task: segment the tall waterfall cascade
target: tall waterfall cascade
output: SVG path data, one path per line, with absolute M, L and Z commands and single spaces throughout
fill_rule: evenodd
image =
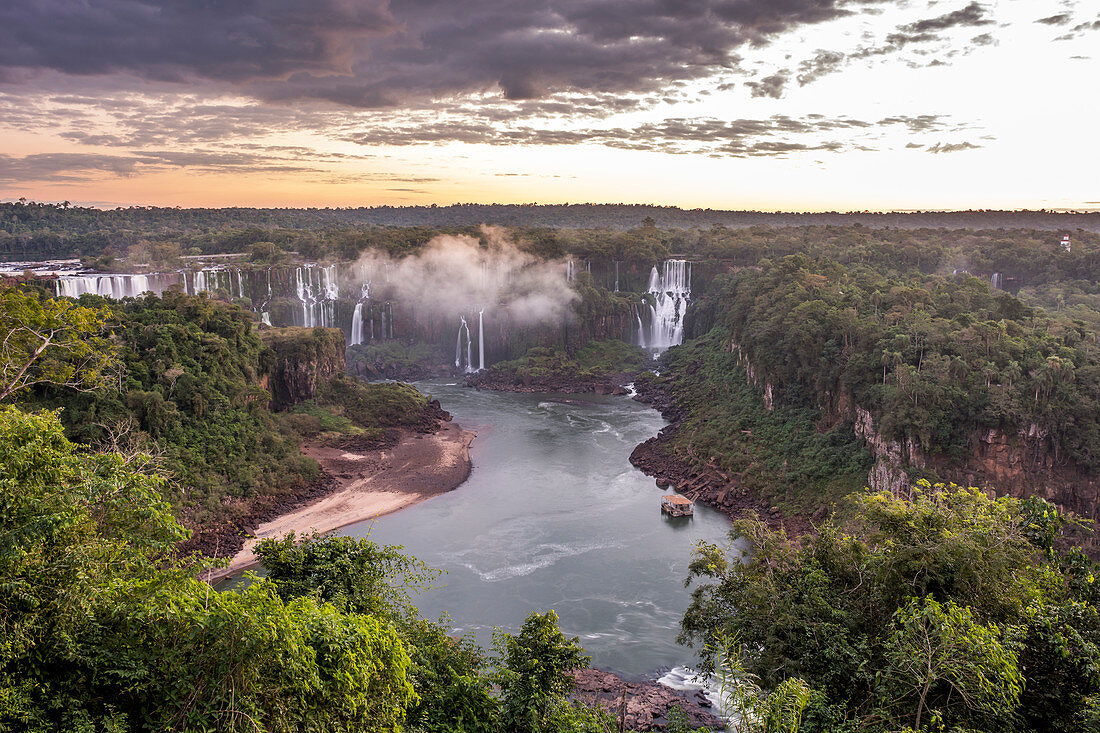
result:
M 477 332 L 478 344 L 478 362 L 475 366 L 473 351 L 473 337 L 469 323 L 464 315 L 459 316 L 460 321 L 457 335 L 454 365 L 456 369 L 461 369 L 466 373 L 473 373 L 485 369 L 484 316 L 484 310 L 480 309 L 478 313 L 478 328 Z
M 485 344 L 484 321 L 484 311 L 482 308 L 479 312 L 479 325 L 478 329 L 479 349 L 479 363 L 478 370 L 481 371 L 485 369 Z
M 654 266 L 651 271 L 647 290 L 653 302 L 650 308 L 648 328 L 639 322 L 638 345 L 659 354 L 671 346 L 682 344 L 683 338 L 683 318 L 691 298 L 691 263 L 685 260 L 668 260 L 663 263 L 661 272 Z
M 302 327 L 335 327 L 335 302 L 339 296 L 339 290 L 336 279 L 336 265 L 323 266 L 317 265 L 304 265 L 296 268 L 295 273 L 296 293 L 302 309 Z
M 356 304 L 353 314 L 350 338 L 350 345 L 356 345 L 361 344 L 363 340 L 362 311 L 363 304 L 361 302 Z
M 349 345 L 355 345 L 362 344 L 365 340 L 363 320 L 363 309 L 364 303 L 368 304 L 370 310 L 371 284 L 367 283 L 361 286 L 360 297 L 354 308 L 349 338 Z M 373 317 L 371 323 L 371 327 L 370 340 L 373 340 Z

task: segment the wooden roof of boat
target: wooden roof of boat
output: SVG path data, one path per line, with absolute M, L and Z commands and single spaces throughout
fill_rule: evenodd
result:
M 670 504 L 687 505 L 692 505 L 693 503 L 691 500 L 685 497 L 672 494 L 674 495 L 665 495 L 661 498 Z

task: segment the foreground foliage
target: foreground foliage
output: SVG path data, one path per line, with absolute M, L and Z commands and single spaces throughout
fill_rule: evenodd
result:
M 15 731 L 396 731 L 406 722 L 423 731 L 607 731 L 602 714 L 573 707 L 566 697 L 573 687 L 569 670 L 588 661 L 576 641 L 561 634 L 553 612 L 532 615 L 517 635 L 498 634 L 497 656 L 491 659 L 471 641 L 450 639 L 443 625 L 419 619 L 411 595 L 427 587 L 437 574 L 393 547 L 340 537 L 267 540 L 258 549 L 270 577 L 221 593 L 194 577 L 205 565 L 176 558 L 173 549 L 186 535 L 159 494 L 164 480 L 149 469 L 147 456 L 88 452 L 68 441 L 56 413 L 27 414 L 13 407 L 0 407 L 0 729 Z
M 342 612 L 332 605 L 302 597 L 285 602 L 270 583 L 258 583 L 240 592 L 218 593 L 193 577 L 200 566 L 171 559 L 174 544 L 186 536 L 159 495 L 163 479 L 145 472 L 143 458 L 127 463 L 120 455 L 86 453 L 66 439 L 56 413 L 29 415 L 8 406 L 0 409 L 0 653 L 0 729 L 37 731 L 148 730 L 388 730 L 401 720 L 415 695 L 408 678 L 410 659 L 393 625 L 386 618 Z
M 1068 731 L 1095 730 L 1100 721 L 1100 611 L 1093 567 L 1079 552 L 1058 554 L 1053 543 L 1066 519 L 1041 499 L 990 498 L 981 490 L 922 482 L 910 500 L 884 493 L 855 495 L 849 520 L 830 519 L 816 534 L 794 540 L 754 519 L 738 522 L 730 536 L 748 541 L 748 552 L 701 543 L 690 567 L 690 580 L 700 580 L 682 624 L 682 639 L 710 650 L 726 648 L 731 639 L 741 646 L 745 668 L 770 689 L 797 678 L 811 687 L 814 696 L 803 716 L 803 731 L 871 730 Z M 705 664 L 715 669 L 715 656 L 705 653 Z

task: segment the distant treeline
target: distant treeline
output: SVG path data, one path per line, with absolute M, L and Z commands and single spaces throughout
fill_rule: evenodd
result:
M 678 208 L 635 204 L 583 204 L 537 205 L 467 204 L 440 206 L 283 209 L 238 208 L 194 209 L 159 207 L 135 207 L 104 210 L 49 203 L 0 203 L 0 256 L 44 252 L 56 255 L 66 250 L 95 255 L 108 246 L 132 245 L 137 238 L 209 234 L 249 230 L 300 230 L 320 233 L 346 228 L 422 227 L 437 228 L 474 227 L 483 224 L 530 228 L 630 230 L 647 223 L 662 229 L 830 226 L 859 226 L 875 228 L 1019 229 L 1100 232 L 1100 212 L 1064 213 L 1049 211 L 1003 211 L 977 210 L 953 212 L 768 212 Z

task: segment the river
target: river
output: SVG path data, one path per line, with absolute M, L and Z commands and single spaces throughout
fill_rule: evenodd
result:
M 675 644 L 679 621 L 691 598 L 683 585 L 693 545 L 700 540 L 725 543 L 730 524 L 722 515 L 699 505 L 692 519 L 668 519 L 659 510 L 662 489 L 627 461 L 633 446 L 656 434 L 665 424 L 657 412 L 626 397 L 583 395 L 538 395 L 477 391 L 446 381 L 425 381 L 416 386 L 440 401 L 460 425 L 479 432 L 471 448 L 473 467 L 469 480 L 452 492 L 375 521 L 345 527 L 340 533 L 400 546 L 432 567 L 446 571 L 435 588 L 418 597 L 418 606 L 428 619 L 447 613 L 456 634 L 472 632 L 483 646 L 490 645 L 494 626 L 514 632 L 530 612 L 554 609 L 567 636 L 578 636 L 596 666 L 634 678 L 692 662 L 693 650 Z

